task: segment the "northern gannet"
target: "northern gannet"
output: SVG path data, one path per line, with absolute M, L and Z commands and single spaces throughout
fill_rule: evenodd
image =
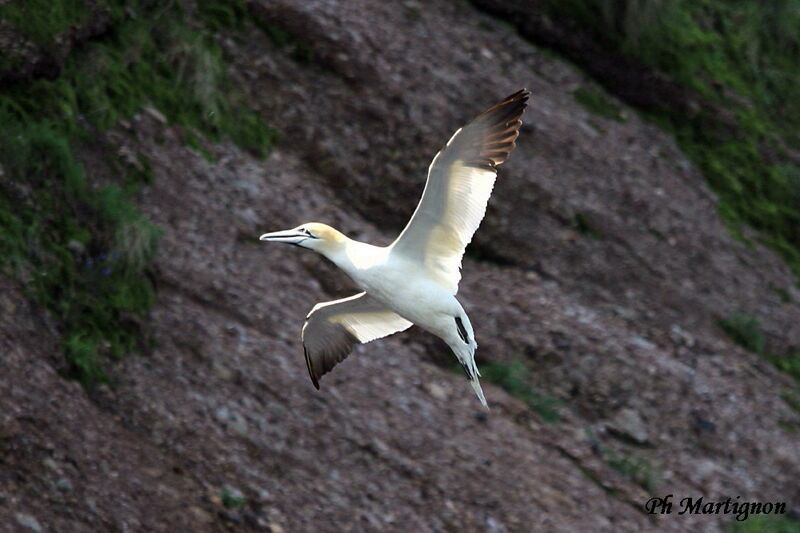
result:
M 444 340 L 458 359 L 482 405 L 488 407 L 478 379 L 480 375 L 474 358 L 477 345 L 469 318 L 455 296 L 458 290 L 462 255 L 484 216 L 496 177 L 496 167 L 505 161 L 514 147 L 530 92 L 522 89 L 486 110 L 456 132 L 432 160 L 421 200 L 406 227 L 391 245 L 380 247 L 353 240 L 328 225 L 317 223 L 305 223 L 293 229 L 263 234 L 259 240 L 289 243 L 316 251 L 340 267 L 364 291 L 349 297 L 317 304 L 307 316 L 301 335 L 308 372 L 315 387 L 319 390 L 319 378 L 348 356 L 356 343 L 366 343 L 407 329 L 415 324 Z

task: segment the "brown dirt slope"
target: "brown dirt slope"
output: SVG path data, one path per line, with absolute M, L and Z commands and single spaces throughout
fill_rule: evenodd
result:
M 730 343 L 715 322 L 738 309 L 761 318 L 771 351 L 782 354 L 800 346 L 800 294 L 789 271 L 773 253 L 734 241 L 715 213 L 715 198 L 669 137 L 626 110 L 624 123 L 593 116 L 576 104 L 570 93 L 591 80 L 532 46 L 500 23 L 460 2 L 275 1 L 254 1 L 253 13 L 265 23 L 283 28 L 314 52 L 303 62 L 253 26 L 246 35 L 223 36 L 234 77 L 269 123 L 284 134 L 280 146 L 263 162 L 226 144 L 207 146 L 217 159 L 212 164 L 181 142 L 180 132 L 143 113 L 107 137 L 150 158 L 156 178 L 142 195 L 141 206 L 165 231 L 156 265 L 159 301 L 152 314 L 154 353 L 124 359 L 111 368 L 113 384 L 90 395 L 60 377 L 56 325 L 29 305 L 13 282 L 3 280 L 0 375 L 0 531 L 498 531 L 719 531 L 731 516 L 646 516 L 641 507 L 651 494 L 786 502 L 798 513 L 800 464 L 799 416 L 781 397 L 797 385 L 760 358 Z M 523 360 L 534 369 L 529 381 L 538 391 L 560 401 L 561 423 L 549 423 L 501 388 L 485 383 L 491 413 L 483 413 L 443 343 L 414 331 L 362 346 L 313 390 L 303 362 L 298 329 L 315 302 L 356 292 L 345 277 L 311 252 L 256 242 L 257 234 L 315 220 L 331 223 L 358 240 L 388 244 L 416 206 L 429 160 L 454 130 L 479 110 L 523 86 L 533 92 L 517 148 L 501 171 L 487 214 L 465 262 L 460 297 L 476 328 L 481 363 Z M 245 504 L 228 509 L 220 499 L 241 491 Z M 791 302 L 782 302 L 771 286 L 789 290 Z M 577 219 L 593 227 L 593 236 L 579 231 Z

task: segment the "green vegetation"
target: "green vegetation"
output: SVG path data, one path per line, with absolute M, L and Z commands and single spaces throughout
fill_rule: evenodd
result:
M 300 63 L 310 63 L 314 58 L 314 51 L 312 47 L 305 43 L 294 38 L 289 32 L 282 28 L 271 24 L 267 24 L 259 21 L 259 26 L 267 35 L 275 45 L 287 51 L 294 60 Z
M 604 454 L 609 465 L 613 469 L 630 479 L 635 483 L 643 488 L 649 493 L 654 494 L 660 479 L 659 469 L 652 463 L 646 459 L 637 455 L 625 455 L 604 450 Z
M 520 399 L 536 412 L 547 422 L 555 423 L 560 421 L 560 416 L 557 410 L 559 404 L 556 399 L 538 393 L 528 384 L 527 379 L 529 372 L 528 368 L 520 361 L 515 361 L 508 365 L 494 362 L 484 365 L 481 369 L 482 376 L 487 380 L 499 386 L 512 395 Z
M 770 282 L 769 289 L 777 295 L 780 299 L 782 303 L 791 303 L 792 299 L 788 291 L 780 287 L 773 286 Z
M 224 507 L 230 509 L 235 509 L 244 506 L 247 501 L 246 497 L 236 488 L 225 486 L 220 494 L 220 499 Z
M 793 390 L 787 391 L 781 394 L 781 397 L 791 410 L 800 415 L 800 385 Z M 795 434 L 800 432 L 800 419 L 796 418 L 794 419 L 787 419 L 779 420 L 778 423 L 779 427 L 791 434 Z
M 728 529 L 731 533 L 800 533 L 800 521 L 790 518 L 782 516 L 753 516 L 743 521 L 735 521 L 731 523 Z
M 139 324 L 154 300 L 152 286 L 146 274 L 147 263 L 154 254 L 158 232 L 129 201 L 136 186 L 111 185 L 99 190 L 90 187 L 84 170 L 71 150 L 66 138 L 44 124 L 35 122 L 25 125 L 12 121 L 5 122 L 6 126 L 0 133 L 0 158 L 5 176 L 0 189 L 0 221 L 4 229 L 0 241 L 0 250 L 6 270 L 24 282 L 30 295 L 63 324 L 65 354 L 72 367 L 69 372 L 87 385 L 105 379 L 97 354 L 102 353 L 118 356 L 134 348 L 139 336 Z
M 796 390 L 798 391 L 787 392 L 781 395 L 782 398 L 789 407 L 799 414 L 800 414 L 800 389 Z
M 0 19 L 8 22 L 11 26 L 34 44 L 50 49 L 55 47 L 55 37 L 65 32 L 72 26 L 86 22 L 90 15 L 88 3 L 84 0 L 64 0 L 55 2 L 46 0 L 29 0 L 25 2 L 7 2 L 0 5 Z
M 275 132 L 266 127 L 244 104 L 243 95 L 228 82 L 221 50 L 211 32 L 189 26 L 184 13 L 174 6 L 153 21 L 145 10 L 131 19 L 120 13 L 120 18 L 103 37 L 87 44 L 67 59 L 62 75 L 56 80 L 36 80 L 6 88 L 0 96 L 0 112 L 19 121 L 48 120 L 56 130 L 73 137 L 86 138 L 86 128 L 80 124 L 83 119 L 101 131 L 132 115 L 148 105 L 163 113 L 169 122 L 188 128 L 187 142 L 196 142 L 198 132 L 215 141 L 227 136 L 235 143 L 259 155 L 264 155 L 275 140 Z M 4 15 L 8 6 L 0 6 L 0 18 Z M 36 19 L 35 13 L 30 13 L 32 19 Z
M 0 88 L 0 219 L 0 267 L 24 283 L 31 297 L 60 321 L 69 374 L 88 386 L 106 379 L 102 362 L 104 356 L 118 357 L 143 345 L 143 320 L 155 299 L 149 264 L 154 256 L 159 232 L 131 202 L 139 187 L 151 178 L 150 162 L 140 154 L 121 159 L 101 132 L 148 106 L 163 114 L 170 124 L 181 126 L 187 143 L 195 147 L 203 137 L 213 140 L 227 138 L 258 155 L 265 155 L 276 135 L 244 105 L 244 98 L 228 81 L 220 48 L 211 30 L 221 27 L 222 12 L 243 13 L 242 2 L 219 3 L 215 16 L 192 21 L 176 2 L 156 8 L 147 4 L 107 2 L 99 6 L 110 16 L 111 25 L 104 35 L 80 46 L 65 60 L 60 76 L 53 80 L 36 79 Z M 26 2 L 24 10 L 14 3 L 0 4 L 0 17 L 45 50 L 57 45 L 64 29 L 90 18 L 88 3 L 78 0 Z M 113 179 L 102 187 L 90 181 L 78 155 L 84 150 L 99 152 Z M 0 68 L 10 63 L 0 57 Z
M 306 63 L 312 61 L 314 57 L 313 48 L 308 44 L 297 39 L 284 28 L 266 22 L 258 17 L 249 18 L 245 0 L 227 0 L 222 2 L 203 2 L 198 4 L 198 9 L 207 26 L 217 29 L 228 28 L 241 28 L 245 21 L 250 21 L 263 31 L 275 45 L 288 53 L 292 58 L 301 63 Z
M 800 351 L 787 357 L 782 357 L 772 356 L 768 357 L 773 364 L 780 370 L 788 374 L 800 382 Z
M 722 319 L 717 323 L 733 341 L 749 351 L 762 355 L 764 348 L 764 337 L 760 330 L 760 326 L 757 319 L 746 314 L 737 312 L 724 319 Z
M 744 348 L 761 356 L 768 360 L 779 370 L 791 376 L 800 384 L 800 351 L 782 356 L 772 354 L 765 352 L 765 340 L 757 319 L 744 313 L 734 313 L 727 318 L 723 319 L 718 322 L 720 326 L 732 340 Z M 788 392 L 781 395 L 788 406 L 800 414 L 800 387 L 797 392 Z M 796 423 L 792 422 L 788 425 L 784 424 L 786 430 L 793 429 Z
M 743 313 L 734 313 L 727 318 L 717 322 L 733 341 L 748 350 L 764 357 L 771 362 L 780 370 L 788 374 L 800 382 L 800 352 L 782 356 L 766 353 L 764 336 L 757 319 Z
M 720 0 L 619 0 L 550 0 L 550 10 L 557 16 L 568 16 L 607 47 L 637 59 L 665 73 L 674 80 L 694 91 L 712 105 L 690 115 L 666 107 L 650 112 L 650 117 L 674 133 L 683 150 L 702 171 L 720 199 L 720 213 L 735 235 L 741 238 L 740 223 L 748 224 L 762 232 L 763 242 L 781 254 L 796 274 L 800 275 L 800 166 L 795 158 L 786 157 L 789 151 L 800 149 L 800 28 L 800 0 L 777 0 L 773 2 L 731 2 Z M 601 108 L 586 94 L 575 94 L 586 106 L 597 110 Z
M 595 239 L 603 239 L 603 233 L 593 225 L 585 214 L 581 212 L 577 212 L 574 217 L 575 228 L 581 233 Z
M 582 106 L 589 111 L 597 115 L 620 122 L 625 121 L 621 108 L 610 101 L 602 92 L 582 86 L 577 89 L 572 93 L 575 100 Z
M 735 343 L 744 348 L 763 357 L 773 364 L 779 370 L 788 374 L 800 383 L 800 352 L 790 354 L 782 356 L 767 353 L 765 349 L 764 337 L 757 319 L 743 313 L 733 313 L 729 317 L 719 321 L 719 325 Z M 800 413 L 800 388 L 795 391 L 789 391 L 780 395 L 783 400 L 795 413 Z M 794 432 L 798 429 L 797 422 L 782 421 L 778 423 L 787 431 Z
M 591 442 L 596 443 L 597 449 L 601 455 L 610 467 L 643 488 L 649 493 L 654 494 L 661 480 L 660 466 L 653 463 L 641 454 L 625 450 L 621 451 L 616 451 L 598 441 L 597 435 L 591 430 L 586 429 L 586 438 Z

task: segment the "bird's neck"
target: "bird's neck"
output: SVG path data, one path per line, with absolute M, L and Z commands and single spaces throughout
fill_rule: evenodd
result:
M 334 263 L 351 277 L 357 277 L 358 272 L 384 262 L 387 254 L 387 248 L 375 246 L 348 238 L 345 238 L 343 242 L 332 248 L 319 251 L 326 257 Z

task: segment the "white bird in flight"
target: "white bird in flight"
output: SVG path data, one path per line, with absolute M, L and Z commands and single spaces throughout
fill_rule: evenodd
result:
M 483 218 L 496 177 L 496 168 L 506 160 L 514 147 L 530 92 L 522 89 L 486 110 L 456 132 L 431 162 L 423 195 L 407 226 L 391 245 L 380 247 L 353 240 L 328 225 L 317 223 L 305 223 L 293 229 L 263 234 L 259 240 L 294 244 L 320 253 L 341 268 L 364 291 L 349 297 L 317 304 L 307 316 L 301 334 L 308 371 L 315 387 L 319 390 L 319 379 L 350 354 L 356 343 L 366 343 L 407 329 L 414 324 L 443 339 L 452 349 L 483 406 L 488 407 L 478 379 L 480 375 L 474 359 L 477 346 L 472 325 L 456 296 L 464 251 Z

